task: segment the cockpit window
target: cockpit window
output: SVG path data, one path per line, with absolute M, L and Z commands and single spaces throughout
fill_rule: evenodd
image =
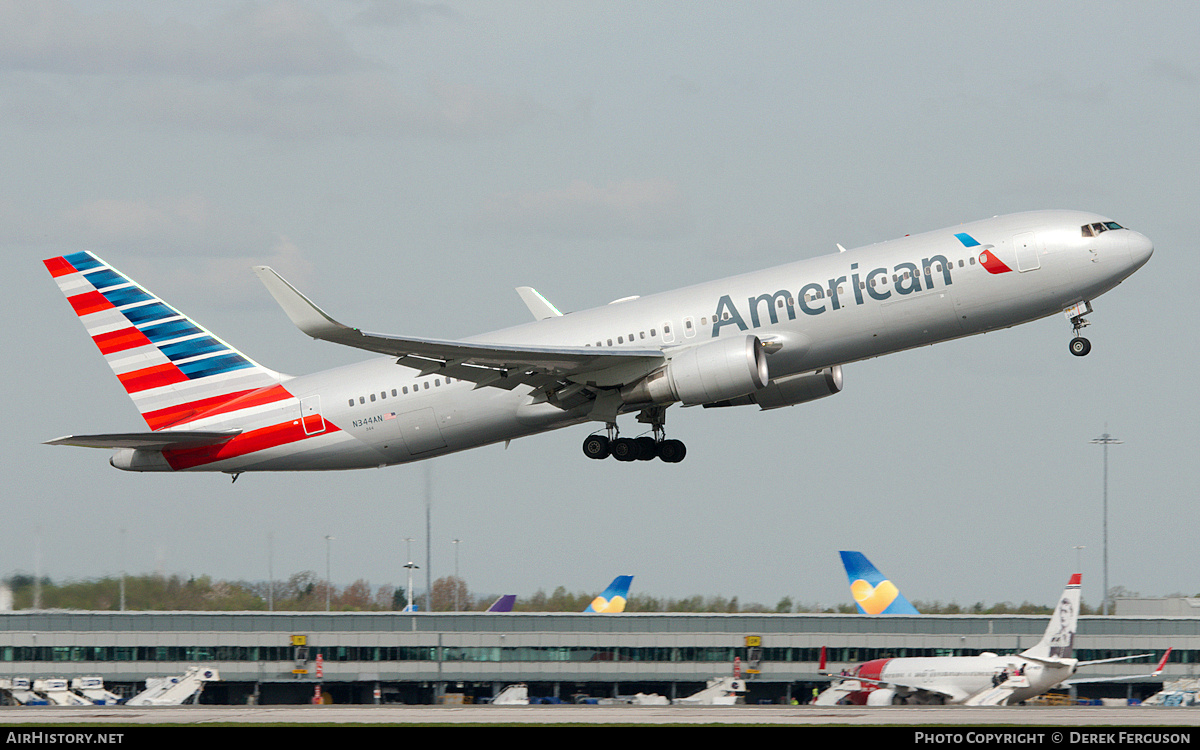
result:
M 1082 236 L 1087 237 L 1097 236 L 1101 233 L 1110 230 L 1117 230 L 1125 228 L 1115 222 L 1098 222 L 1081 226 Z

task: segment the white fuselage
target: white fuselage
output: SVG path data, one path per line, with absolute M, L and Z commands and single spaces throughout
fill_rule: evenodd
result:
M 1148 238 L 1126 229 L 1085 237 L 1080 225 L 1106 220 L 1094 214 L 1072 211 L 1040 211 L 993 218 L 560 316 L 480 335 L 469 341 L 502 345 L 595 346 L 671 352 L 719 338 L 752 334 L 779 346 L 767 361 L 773 379 L 1020 324 L 1053 314 L 1108 291 L 1148 260 L 1152 249 Z M 394 358 L 382 358 L 282 381 L 291 398 L 246 411 L 191 421 L 188 430 L 261 430 L 306 416 L 307 439 L 274 444 L 265 436 L 260 449 L 234 457 L 172 468 L 234 472 L 253 470 L 346 469 L 403 463 L 508 440 L 589 420 L 587 408 L 564 410 L 536 398 L 529 386 L 506 390 L 416 372 L 396 365 Z M 1010 269 L 1000 273 L 985 267 L 983 252 Z
M 1029 684 L 1013 691 L 1006 701 L 1014 703 L 1040 695 L 1072 675 L 1073 660 L 1061 665 L 1046 664 L 1016 656 L 979 655 L 956 657 L 915 657 L 890 659 L 879 673 L 880 682 L 893 687 L 899 695 L 921 691 L 944 696 L 946 703 L 961 703 L 969 697 L 995 685 L 996 675 L 1021 672 Z

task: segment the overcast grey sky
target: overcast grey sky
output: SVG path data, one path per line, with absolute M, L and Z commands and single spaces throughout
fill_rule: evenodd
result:
M 268 533 L 274 533 L 276 574 L 324 569 L 324 535 L 333 535 L 333 580 L 402 584 L 403 536 L 424 536 L 422 464 L 361 472 L 279 475 L 136 475 L 111 469 L 106 452 L 40 445 L 59 435 L 145 428 L 39 260 L 89 248 L 268 367 L 299 374 L 369 356 L 300 335 L 250 273 L 251 265 L 269 263 L 341 320 L 370 330 L 455 338 L 524 322 L 529 314 L 512 288 L 530 284 L 565 311 L 662 290 L 1003 213 L 1043 208 L 1096 210 L 1151 237 L 1157 250 L 1148 266 L 1094 304 L 1091 356 L 1069 355 L 1070 326 L 1063 317 L 848 366 L 841 395 L 778 411 L 671 409 L 667 428 L 690 447 L 684 464 L 591 462 L 579 451 L 586 425 L 433 460 L 434 575 L 452 573 L 454 537 L 471 591 L 529 595 L 540 588 L 598 592 L 616 573 L 635 573 L 634 591 L 666 596 L 717 594 L 773 605 L 782 597 L 829 605 L 850 601 L 837 549 L 862 550 L 914 600 L 1053 602 L 1082 552 L 1085 601 L 1100 600 L 1101 448 L 1087 443 L 1107 429 L 1126 443 L 1110 450 L 1110 582 L 1147 595 L 1200 592 L 1195 572 L 1198 347 L 1191 326 L 1197 255 L 1200 8 L 1187 3 L 578 2 L 0 2 L 0 247 L 13 273 L 4 332 L 7 395 L 0 575 L 32 570 L 39 538 L 43 573 L 59 580 L 133 571 L 265 579 Z

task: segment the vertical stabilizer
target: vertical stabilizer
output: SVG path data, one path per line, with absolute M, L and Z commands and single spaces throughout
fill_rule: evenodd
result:
M 619 613 L 625 610 L 629 590 L 633 579 L 632 575 L 617 576 L 613 581 L 601 594 L 596 597 L 584 611 L 586 613 Z
M 513 608 L 516 599 L 516 595 L 502 595 L 485 611 L 490 612 L 511 612 Z
M 860 613 L 865 614 L 920 614 L 918 610 L 900 593 L 899 589 L 878 570 L 862 553 L 854 551 L 840 551 L 840 555 L 849 580 L 851 592 Z
M 261 391 L 251 399 L 258 401 L 287 397 L 287 393 L 274 394 L 270 389 L 281 382 L 280 374 L 262 367 L 172 307 L 90 252 L 79 252 L 43 261 L 106 361 L 152 430 L 183 424 L 219 409 L 236 399 Z
M 1081 574 L 1076 573 L 1072 575 L 1066 588 L 1063 593 L 1041 641 L 1033 647 L 1025 651 L 1020 655 L 1034 659 L 1070 659 L 1073 655 L 1073 641 L 1076 630 L 1081 594 Z

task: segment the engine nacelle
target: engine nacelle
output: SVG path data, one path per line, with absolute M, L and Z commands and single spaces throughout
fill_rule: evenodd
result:
M 717 407 L 756 404 L 763 410 L 767 410 L 804 403 L 839 393 L 843 386 L 841 365 L 837 365 L 814 372 L 788 376 L 774 380 L 765 387 L 747 395 L 719 402 L 705 403 L 705 407 Z
M 681 402 L 686 405 L 698 405 L 745 396 L 759 390 L 770 382 L 765 352 L 761 342 L 756 336 L 747 335 L 714 341 L 686 349 L 671 357 L 666 365 L 637 383 L 622 390 L 621 395 L 625 403 L 666 403 Z
M 869 706 L 883 706 L 898 705 L 903 703 L 903 699 L 898 698 L 895 689 L 891 688 L 879 688 L 871 691 L 868 695 L 866 704 Z

